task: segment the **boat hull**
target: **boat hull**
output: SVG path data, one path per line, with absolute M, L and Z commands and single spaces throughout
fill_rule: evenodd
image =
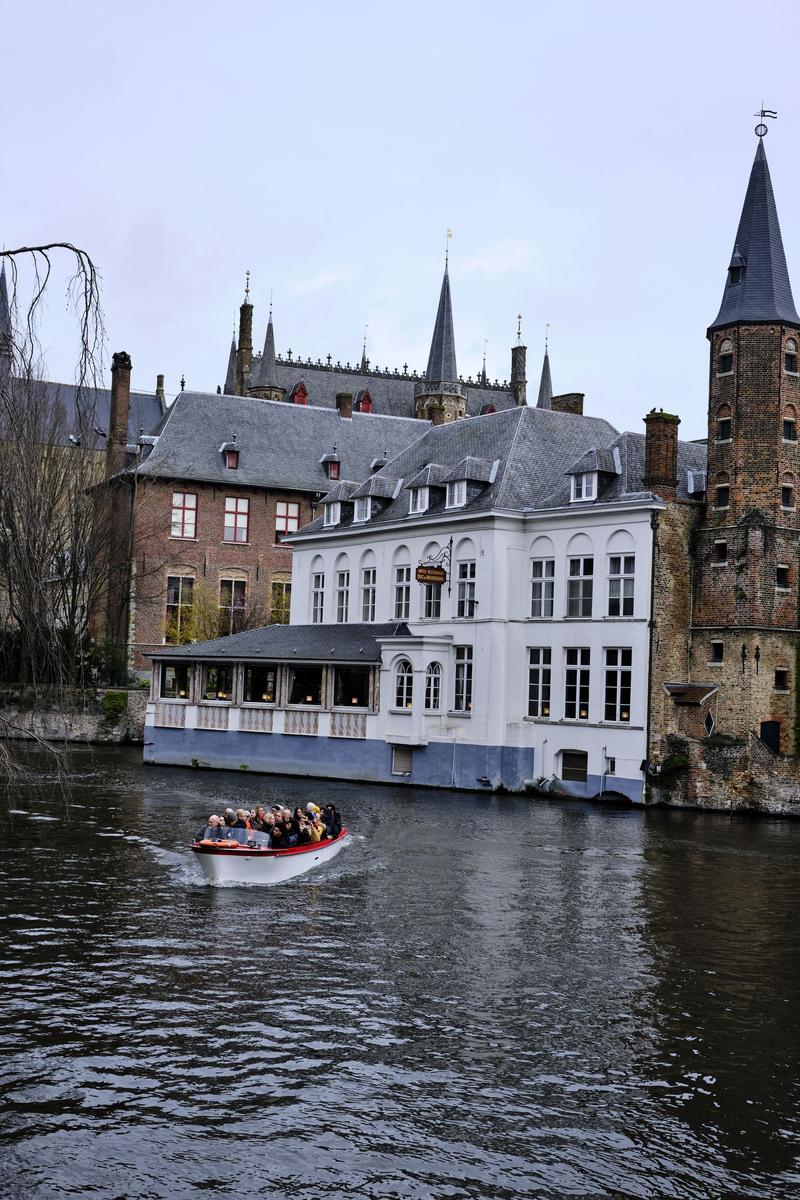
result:
M 344 828 L 336 839 L 285 850 L 256 850 L 249 848 L 225 848 L 195 842 L 191 848 L 195 854 L 206 879 L 212 884 L 262 884 L 267 885 L 281 883 L 305 873 L 329 861 L 336 856 L 343 847 L 348 830 Z

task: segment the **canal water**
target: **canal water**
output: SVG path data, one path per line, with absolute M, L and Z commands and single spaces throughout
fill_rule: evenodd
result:
M 515 1198 L 526 1197 L 798 1197 L 800 1187 L 800 823 L 657 811 L 605 810 L 582 804 L 141 767 L 137 750 L 78 754 L 68 822 L 54 782 L 37 796 L 13 798 L 0 847 L 2 886 L 0 1195 L 19 1198 L 294 1197 Z M 281 800 L 292 806 L 311 798 L 336 801 L 352 830 L 352 843 L 320 872 L 272 889 L 206 887 L 185 846 L 207 814 L 225 805 Z

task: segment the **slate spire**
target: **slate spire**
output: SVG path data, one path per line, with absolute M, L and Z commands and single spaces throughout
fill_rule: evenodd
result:
M 548 347 L 545 350 L 536 407 L 543 409 L 552 409 L 552 386 Z
M 231 344 L 224 387 L 224 394 L 229 395 L 236 394 L 237 353 L 236 340 L 234 333 Z
M 277 388 L 275 343 L 272 313 L 272 308 L 270 304 L 269 316 L 264 347 L 260 362 L 256 386 L 263 388 Z
M 454 383 L 458 381 L 448 267 L 446 263 L 434 330 L 425 378 L 428 383 L 450 382 Z
M 4 381 L 11 375 L 13 355 L 13 331 L 11 321 L 5 266 L 4 261 L 0 269 L 0 380 Z
M 759 139 L 735 240 L 720 310 L 709 330 L 740 322 L 786 322 L 800 324 L 792 294 L 770 175 L 763 140 Z

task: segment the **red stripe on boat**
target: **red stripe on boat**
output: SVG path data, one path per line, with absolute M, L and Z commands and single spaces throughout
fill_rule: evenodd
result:
M 206 845 L 196 842 L 191 845 L 192 851 L 201 854 L 232 855 L 246 854 L 251 856 L 255 855 L 259 857 L 274 857 L 298 855 L 328 847 L 343 839 L 348 833 L 348 828 L 343 828 L 340 834 L 335 838 L 324 839 L 319 842 L 283 849 L 274 849 L 243 846 L 231 847 L 224 847 L 216 845 Z

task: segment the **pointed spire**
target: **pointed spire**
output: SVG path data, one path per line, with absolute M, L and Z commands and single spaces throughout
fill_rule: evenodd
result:
M 550 365 L 549 358 L 549 350 L 546 342 L 538 395 L 536 407 L 544 409 L 552 409 L 552 395 L 553 397 Z
M 453 326 L 452 309 L 448 268 L 446 263 L 436 320 L 425 378 L 428 383 L 443 382 L 458 382 Z
M 260 362 L 256 385 L 260 388 L 272 388 L 277 387 L 276 360 L 272 307 L 270 302 L 269 315 L 264 347 Z
M 0 356 L 11 358 L 13 343 L 13 331 L 11 322 L 5 265 L 4 261 L 0 267 Z
M 800 323 L 793 299 L 763 138 L 760 136 L 740 219 L 720 310 L 710 329 L 718 328 L 738 322 L 767 322 L 772 321 Z
M 231 343 L 224 387 L 224 394 L 229 395 L 236 394 L 237 351 L 235 333 Z
M 364 327 L 362 354 L 360 368 L 362 373 L 368 373 L 369 367 L 369 360 L 366 353 L 367 347 L 367 337 L 368 323 L 366 323 Z

